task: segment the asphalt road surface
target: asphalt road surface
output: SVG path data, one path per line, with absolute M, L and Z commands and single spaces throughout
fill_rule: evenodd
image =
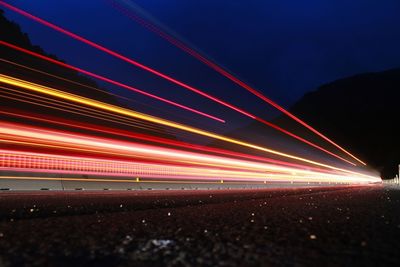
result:
M 86 192 L 44 192 L 17 194 L 12 192 L 0 194 L 0 266 L 270 266 L 400 266 L 400 190 L 390 187 L 368 186 L 364 187 L 341 187 L 302 189 L 275 189 L 222 191 L 167 191 L 117 192 L 109 191 L 100 193 Z

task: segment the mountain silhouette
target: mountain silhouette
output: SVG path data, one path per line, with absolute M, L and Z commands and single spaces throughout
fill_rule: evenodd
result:
M 316 91 L 308 93 L 300 100 L 291 107 L 290 111 L 306 121 L 338 143 L 366 161 L 371 166 L 380 172 L 384 178 L 393 178 L 397 172 L 400 159 L 400 68 L 379 72 L 361 74 L 335 81 L 319 87 Z M 284 116 L 280 116 L 275 122 L 286 127 L 294 127 L 294 122 Z M 302 129 L 303 135 L 307 131 Z

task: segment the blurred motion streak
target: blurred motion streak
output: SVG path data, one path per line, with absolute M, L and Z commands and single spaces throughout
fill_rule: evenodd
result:
M 155 25 L 159 23 L 153 23 L 148 21 L 142 17 L 132 13 L 129 9 L 117 3 L 118 2 L 122 2 L 134 9 L 138 9 L 138 6 L 133 3 L 134 2 L 124 0 L 118 1 L 113 0 L 112 2 L 113 6 L 129 17 L 135 20 L 135 21 L 149 30 L 155 33 L 175 46 L 200 61 L 241 87 L 245 89 L 283 113 L 290 118 L 294 120 L 339 149 L 365 166 L 366 164 L 355 156 L 305 122 L 260 92 L 241 80 L 234 76 L 225 69 L 190 47 L 176 37 L 162 30 Z M 145 13 L 141 10 L 140 10 L 142 14 Z
M 234 144 L 269 153 L 283 157 L 308 163 L 314 165 L 340 171 L 349 172 L 351 171 L 329 165 L 286 153 L 281 152 L 268 148 L 243 141 L 221 135 L 193 127 L 160 118 L 142 113 L 97 101 L 69 93 L 63 92 L 49 87 L 43 86 L 0 74 L 0 82 L 10 85 L 19 87 L 28 90 L 44 94 L 82 104 L 92 107 L 138 119 L 170 127 L 192 133 Z
M 153 142 L 165 145 L 174 146 L 187 149 L 225 155 L 253 160 L 270 163 L 287 166 L 305 168 L 313 170 L 337 173 L 336 171 L 324 170 L 318 168 L 302 165 L 281 161 L 269 158 L 256 156 L 217 148 L 193 144 L 175 140 L 154 136 L 118 129 L 74 121 L 70 121 L 65 119 L 36 114 L 29 114 L 18 111 L 9 112 L 0 110 L 0 114 L 42 122 L 76 128 L 86 130 L 109 134 L 124 137 L 132 138 L 140 140 Z
M 239 161 L 226 158 L 220 158 L 201 155 L 196 155 L 198 160 L 208 162 L 215 162 L 215 167 L 195 167 L 191 165 L 183 166 L 179 166 L 168 164 L 140 163 L 129 161 L 99 159 L 77 156 L 64 156 L 40 153 L 4 150 L 0 150 L 0 166 L 1 170 L 15 171 L 25 171 L 43 173 L 61 173 L 74 174 L 97 175 L 115 177 L 121 176 L 125 177 L 129 176 L 136 177 L 171 179 L 198 180 L 215 180 L 220 179 L 242 181 L 267 181 L 328 182 L 362 183 L 377 182 L 375 178 L 361 176 L 337 175 L 286 168 L 278 168 L 264 164 L 254 164 L 250 162 Z M 159 157 L 162 153 L 158 150 L 153 149 L 152 153 Z M 183 152 L 175 152 L 175 156 L 181 153 L 186 154 Z M 227 162 L 230 162 L 229 166 L 226 170 Z M 217 164 L 222 164 L 219 169 Z
M 326 172 L 311 171 L 306 169 L 284 167 L 276 165 L 257 162 L 191 152 L 136 143 L 96 137 L 78 134 L 73 134 L 68 132 L 51 130 L 35 127 L 21 126 L 14 123 L 0 123 L 0 140 L 4 143 L 24 142 L 26 141 L 31 142 L 37 146 L 57 146 L 65 150 L 69 148 L 85 151 L 88 150 L 93 153 L 111 156 L 121 155 L 138 160 L 144 159 L 150 161 L 164 162 L 164 164 L 177 164 L 192 168 L 198 168 L 196 166 L 205 166 L 212 169 L 215 177 L 215 171 L 220 172 L 219 176 L 225 175 L 225 171 L 233 171 L 240 174 L 235 178 L 254 178 L 267 177 L 273 179 L 279 179 L 291 177 L 295 180 L 297 179 L 307 179 L 319 181 L 328 181 L 330 178 L 332 181 L 365 182 L 378 182 L 379 178 L 359 173 L 347 171 L 342 174 L 334 174 Z M 55 164 L 53 161 L 50 165 L 43 164 L 49 159 L 49 155 L 40 157 L 37 161 L 31 157 L 17 156 L 23 152 L 10 152 L 8 157 L 4 156 L 2 166 L 10 168 L 20 167 L 31 168 L 41 166 L 47 169 Z M 106 162 L 89 166 L 96 166 L 104 172 L 112 172 L 121 161 L 117 161 L 118 164 L 108 168 Z M 75 159 L 75 164 L 78 171 L 83 165 L 83 158 Z M 94 169 L 83 169 L 91 174 Z M 10 157 L 10 155 L 17 155 L 14 157 Z
M 4 2 L 0 1 L 0 4 L 9 9 L 46 26 L 77 40 L 117 58 L 151 73 L 202 96 L 231 109 L 270 127 L 302 142 L 326 153 L 350 164 L 355 165 L 355 164 L 343 158 L 336 154 L 321 147 L 293 133 L 278 126 L 229 103 L 202 91 L 174 78 L 142 64 L 134 60 L 98 44 L 60 27 Z M 274 102 L 265 97 L 250 87 L 248 87 L 247 90 L 253 90 L 252 93 L 261 95 L 263 100 L 267 101 L 276 108 L 325 139 L 338 148 L 358 161 L 365 165 L 364 163 L 344 149 L 323 135 L 307 124 L 290 113 Z M 22 51 L 23 49 L 2 41 L 0 41 L 1 44 Z M 34 54 L 30 51 L 24 51 L 27 53 Z M 44 56 L 39 55 L 39 57 L 44 58 Z
M 116 81 L 110 79 L 103 76 L 99 75 L 93 73 L 71 65 L 62 62 L 25 49 L 13 45 L 3 41 L 0 41 L 0 44 L 20 51 L 42 59 L 61 66 L 70 69 L 74 70 L 95 78 L 109 83 L 135 92 L 158 100 L 166 103 L 192 112 L 209 118 L 221 122 L 225 122 L 224 120 L 208 114 L 189 107 L 169 100 L 152 94 L 133 87 Z

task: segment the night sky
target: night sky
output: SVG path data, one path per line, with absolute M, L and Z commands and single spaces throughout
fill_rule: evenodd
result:
M 329 0 L 226 1 L 204 0 L 195 1 L 169 0 L 135 0 L 134 2 L 211 58 L 279 103 L 287 107 L 308 91 L 315 90 L 319 85 L 359 73 L 384 70 L 400 66 L 400 0 L 373 1 L 367 0 Z M 233 84 L 118 11 L 106 0 L 88 0 L 60 1 L 46 0 L 36 1 L 16 0 L 9 3 L 139 61 L 264 117 L 273 114 L 269 108 L 254 96 Z M 135 68 L 10 11 L 5 10 L 6 17 L 21 25 L 23 31 L 28 33 L 33 43 L 42 47 L 48 52 L 56 55 L 69 63 L 169 98 L 199 108 L 206 109 L 218 115 L 234 119 L 231 127 L 250 122 L 242 116 L 235 117 L 234 113 L 194 94 Z M 154 107 L 173 112 L 174 108 L 168 108 L 159 103 L 138 97 L 139 101 L 143 101 Z M 189 115 L 182 114 L 188 120 L 198 120 Z M 197 122 L 208 124 L 207 119 Z

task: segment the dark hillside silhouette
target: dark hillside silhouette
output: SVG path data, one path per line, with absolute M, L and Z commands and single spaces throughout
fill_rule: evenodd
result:
M 307 94 L 289 110 L 327 135 L 366 160 L 368 164 L 380 171 L 383 177 L 392 178 L 397 172 L 397 166 L 400 162 L 400 68 L 382 72 L 362 74 L 336 81 L 322 86 L 317 90 Z M 282 125 L 293 126 L 292 122 L 282 116 L 277 121 Z

